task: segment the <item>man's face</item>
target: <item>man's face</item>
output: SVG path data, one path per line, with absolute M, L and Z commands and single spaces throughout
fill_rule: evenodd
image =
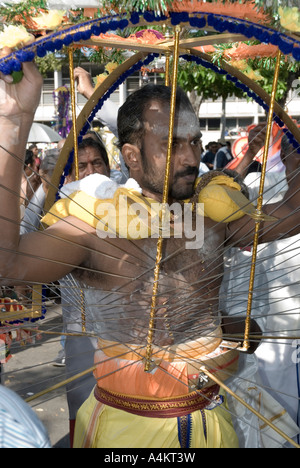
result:
M 219 149 L 219 145 L 217 144 L 212 144 L 210 147 L 210 151 L 215 154 L 218 150 Z
M 103 160 L 102 156 L 96 148 L 91 147 L 87 147 L 83 149 L 79 149 L 78 154 L 78 160 L 79 180 L 83 179 L 89 175 L 97 173 L 109 177 L 110 171 L 108 167 Z M 72 180 L 76 180 L 75 179 L 76 174 L 74 164 L 73 165 L 71 176 Z
M 169 187 L 170 187 L 169 194 L 171 198 L 181 200 L 191 197 L 194 191 L 194 184 L 198 174 L 201 154 L 201 134 L 198 120 L 195 114 L 189 110 L 180 109 L 176 115 L 174 128 Z M 168 143 L 169 123 L 169 107 L 160 102 L 156 101 L 152 101 L 144 114 L 144 128 L 145 130 L 141 149 L 143 172 L 140 176 L 138 181 L 145 193 L 155 198 L 163 193 L 163 191 Z

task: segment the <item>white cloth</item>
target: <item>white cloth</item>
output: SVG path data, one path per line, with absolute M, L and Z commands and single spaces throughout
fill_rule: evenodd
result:
M 105 100 L 100 110 L 96 115 L 97 119 L 101 120 L 104 126 L 106 126 L 115 137 L 118 137 L 117 120 L 119 106 L 111 100 Z M 125 164 L 125 163 L 122 155 L 120 151 L 119 155 L 122 177 L 120 183 L 125 183 L 129 177 L 129 173 L 128 169 Z
M 1 385 L 0 386 L 0 448 L 51 448 L 50 440 L 47 431 L 30 406 L 25 402 L 15 393 L 11 390 Z
M 209 170 L 209 169 L 205 163 L 201 162 L 200 163 L 199 168 L 198 177 L 200 177 L 204 174 L 210 171 Z
M 27 207 L 26 207 L 24 215 L 20 225 L 20 235 L 30 232 L 39 228 L 40 224 L 42 209 L 44 205 L 46 197 L 42 183 L 32 197 Z
M 93 174 L 88 176 L 83 179 L 77 181 L 71 182 L 63 186 L 60 192 L 61 198 L 67 198 L 73 193 L 77 191 L 82 191 L 88 195 L 95 198 L 102 199 L 109 199 L 113 197 L 115 192 L 119 187 L 123 187 L 129 189 L 133 189 L 141 193 L 141 189 L 137 182 L 133 178 L 128 179 L 124 185 L 119 185 L 116 181 L 111 179 L 106 176 L 99 174 Z
M 238 374 L 238 378 L 234 378 L 230 381 L 226 383 L 242 400 L 249 405 L 261 415 L 271 422 L 280 430 L 290 438 L 295 438 L 299 432 L 299 428 L 277 399 L 273 398 L 270 394 L 260 383 L 260 379 L 257 370 L 257 359 L 255 355 L 246 355 L 241 354 L 240 361 L 240 369 Z M 228 394 L 227 399 L 228 405 L 232 415 L 233 424 L 239 440 L 240 448 L 280 448 L 289 443 L 277 432 L 236 399 Z
M 268 173 L 273 172 L 282 173 L 284 178 L 285 170 L 285 166 L 282 161 L 281 156 L 281 151 L 279 151 L 272 156 L 268 156 L 267 162 L 266 169 Z

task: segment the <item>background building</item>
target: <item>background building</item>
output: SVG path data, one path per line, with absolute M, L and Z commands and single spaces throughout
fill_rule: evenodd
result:
M 245 99 L 239 99 L 234 96 L 226 100 L 226 138 L 232 141 L 245 132 L 248 126 L 266 120 L 265 110 L 255 102 L 249 102 Z M 70 88 L 69 67 L 63 67 L 61 71 L 52 72 L 45 78 L 42 92 L 41 101 L 35 116 L 35 121 L 51 126 L 55 126 L 57 116 L 56 113 L 53 94 L 54 90 L 62 86 Z M 203 102 L 200 109 L 200 125 L 203 136 L 202 140 L 204 146 L 210 141 L 216 140 L 220 138 L 220 131 L 222 111 L 222 98 L 215 101 L 209 99 Z M 141 73 L 135 73 L 122 84 L 118 90 L 112 94 L 111 99 L 112 101 L 121 105 L 129 94 L 136 89 L 144 84 L 147 79 L 152 82 L 159 83 L 164 83 L 163 78 L 159 74 L 151 73 L 148 78 L 143 77 Z M 295 120 L 300 120 L 300 98 L 293 96 L 291 92 L 285 109 Z M 103 67 L 89 62 L 82 66 L 90 72 L 93 77 L 103 72 Z M 76 108 L 78 114 L 87 100 L 77 92 L 76 99 Z

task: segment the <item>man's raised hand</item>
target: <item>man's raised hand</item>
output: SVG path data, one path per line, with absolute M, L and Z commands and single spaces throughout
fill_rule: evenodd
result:
M 23 75 L 22 79 L 18 83 L 14 84 L 11 76 L 0 74 L 0 116 L 8 118 L 22 114 L 27 114 L 33 116 L 40 101 L 41 91 L 43 80 L 36 66 L 33 62 L 26 62 L 22 64 Z

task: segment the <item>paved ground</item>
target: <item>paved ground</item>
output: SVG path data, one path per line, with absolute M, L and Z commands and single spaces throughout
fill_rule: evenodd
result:
M 4 384 L 8 387 L 15 391 L 24 399 L 28 397 L 52 386 L 65 379 L 65 367 L 56 367 L 52 364 L 61 348 L 60 342 L 60 338 L 54 335 L 42 335 L 42 339 L 34 345 L 19 346 L 15 344 L 12 349 L 12 357 L 7 364 L 3 365 L 4 375 Z M 62 387 L 29 403 L 45 426 L 48 431 L 53 448 L 69 448 L 69 434 L 68 411 L 65 389 L 66 388 Z M 61 309 L 59 304 L 49 307 L 41 328 L 44 330 L 56 330 L 61 331 Z

